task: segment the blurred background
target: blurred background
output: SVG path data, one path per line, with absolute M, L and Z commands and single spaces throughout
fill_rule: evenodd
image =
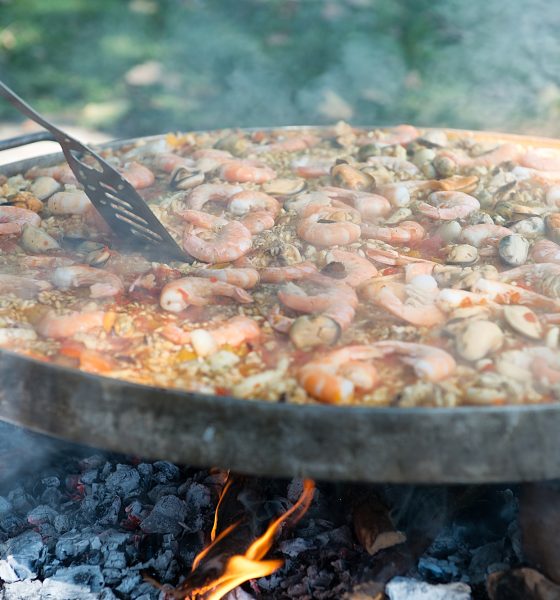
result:
M 560 135 L 560 3 L 531 0 L 330 0 L 0 0 L 0 75 L 28 101 L 61 124 L 73 125 L 119 137 L 159 133 L 167 131 L 225 127 L 331 123 L 341 119 L 357 124 L 378 125 L 405 122 L 428 126 L 445 126 Z M 0 120 L 4 125 L 22 120 L 6 103 L 0 102 Z

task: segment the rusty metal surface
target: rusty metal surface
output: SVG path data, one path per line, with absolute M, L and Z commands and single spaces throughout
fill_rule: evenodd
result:
M 279 404 L 161 389 L 98 376 L 41 362 L 0 350 L 0 419 L 61 438 L 102 448 L 200 466 L 217 466 L 255 475 L 284 476 L 304 475 L 319 479 L 382 482 L 435 483 L 471 483 L 533 481 L 560 477 L 560 405 L 407 409 L 397 408 L 369 408 Z M 34 164 L 48 164 L 61 159 L 59 155 L 11 164 L 0 170 L 5 173 L 20 172 Z

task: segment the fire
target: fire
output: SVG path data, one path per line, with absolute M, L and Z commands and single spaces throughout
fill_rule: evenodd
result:
M 293 507 L 276 519 L 269 525 L 264 534 L 251 543 L 243 555 L 237 554 L 230 557 L 225 564 L 222 574 L 217 578 L 202 586 L 189 591 L 187 595 L 175 596 L 188 600 L 219 600 L 227 593 L 248 580 L 263 577 L 271 574 L 283 565 L 283 560 L 263 560 L 273 544 L 281 525 L 289 520 L 292 525 L 301 519 L 310 506 L 315 488 L 314 482 L 310 480 L 304 480 L 302 494 Z M 211 543 L 194 559 L 191 575 L 192 576 L 212 550 L 235 531 L 240 523 L 234 523 L 225 528 L 221 533 L 217 534 L 219 510 L 227 493 L 231 488 L 233 481 L 229 478 L 221 493 L 215 513 L 214 523 L 211 534 Z

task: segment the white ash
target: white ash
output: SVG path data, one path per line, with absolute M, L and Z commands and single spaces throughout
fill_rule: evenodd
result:
M 422 581 L 400 577 L 396 577 L 388 583 L 385 590 L 389 600 L 472 600 L 471 590 L 469 586 L 463 583 L 441 584 L 432 585 Z

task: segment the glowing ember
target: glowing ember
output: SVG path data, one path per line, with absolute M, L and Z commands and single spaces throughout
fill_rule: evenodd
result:
M 310 480 L 304 480 L 302 494 L 294 506 L 270 524 L 264 534 L 255 540 L 248 548 L 243 555 L 236 554 L 228 558 L 220 576 L 203 585 L 187 591 L 183 588 L 172 593 L 173 597 L 185 600 L 218 600 L 236 587 L 249 580 L 266 576 L 271 574 L 283 565 L 283 560 L 263 560 L 273 544 L 276 536 L 282 524 L 289 521 L 292 526 L 302 517 L 310 506 L 315 488 L 314 482 Z M 231 488 L 233 480 L 229 479 L 223 489 L 216 509 L 214 523 L 211 534 L 211 543 L 195 558 L 189 580 L 196 576 L 197 570 L 205 563 L 205 559 L 213 561 L 209 556 L 215 554 L 216 548 L 234 532 L 240 526 L 240 521 L 233 523 L 217 534 L 219 510 L 226 495 Z

